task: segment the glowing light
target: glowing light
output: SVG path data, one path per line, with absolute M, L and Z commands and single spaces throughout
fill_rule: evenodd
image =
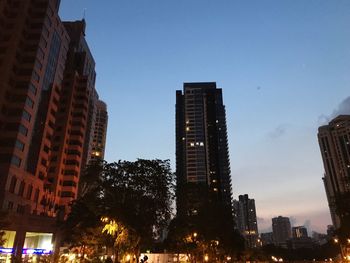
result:
M 204 256 L 204 261 L 208 262 L 207 261 L 209 260 L 209 256 L 207 255 Z
M 129 254 L 126 256 L 126 261 L 130 261 L 131 257 Z

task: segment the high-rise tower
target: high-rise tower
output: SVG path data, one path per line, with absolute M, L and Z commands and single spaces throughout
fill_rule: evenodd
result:
M 286 217 L 279 216 L 272 219 L 273 239 L 276 246 L 280 246 L 285 247 L 287 246 L 287 242 L 292 236 L 291 228 L 291 224 L 289 219 L 290 218 Z
M 236 226 L 245 239 L 248 247 L 253 248 L 258 245 L 258 229 L 256 212 L 255 201 L 254 199 L 250 199 L 246 193 L 245 195 L 239 195 L 239 200 L 235 200 L 233 203 L 234 211 L 236 222 Z
M 228 214 L 232 215 L 230 166 L 229 161 L 225 107 L 223 104 L 222 90 L 217 88 L 215 82 L 209 82 L 207 83 L 184 83 L 184 90 L 176 92 L 176 159 L 177 191 L 177 210 L 178 214 L 183 216 L 196 215 L 209 197 L 213 201 L 215 200 Z M 185 190 L 186 185 L 192 185 L 199 186 L 206 191 L 203 192 L 193 190 Z
M 340 228 L 340 219 L 336 212 L 336 197 L 341 194 L 350 192 L 350 115 L 340 115 L 332 120 L 328 125 L 321 126 L 318 131 L 318 138 L 325 171 L 323 179 L 328 201 L 333 224 L 336 228 Z
M 91 160 L 97 160 L 95 159 L 103 160 L 104 158 L 106 139 L 107 132 L 108 118 L 107 106 L 103 101 L 99 100 L 98 99 L 96 106 L 96 116 L 94 128 L 94 135 L 92 145 Z
M 62 22 L 58 16 L 59 0 L 23 0 L 19 1 L 0 1 L 0 209 L 8 211 L 10 224 L 5 230 L 14 236 L 13 253 L 20 257 L 24 243 L 33 245 L 30 239 L 44 239 L 57 232 L 56 218 L 63 218 L 69 210 L 67 205 L 77 197 L 78 191 L 79 176 L 90 155 L 97 100 L 98 96 L 95 87 L 95 64 L 85 39 L 85 21 Z M 49 245 L 51 240 L 45 240 Z

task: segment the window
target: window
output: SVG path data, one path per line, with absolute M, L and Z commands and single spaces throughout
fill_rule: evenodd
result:
M 76 182 L 72 181 L 63 181 L 63 186 L 71 186 L 76 187 Z
M 36 71 L 33 71 L 32 75 L 32 79 L 36 81 L 37 82 L 41 81 L 40 80 L 40 78 L 39 73 L 38 75 Z
M 61 197 L 75 197 L 74 193 L 73 192 L 63 191 L 61 193 Z
M 35 67 L 39 72 L 42 68 L 42 64 L 37 58 L 35 61 Z
M 49 153 L 49 147 L 46 145 L 44 145 L 44 149 L 43 150 L 47 153 Z
M 19 132 L 24 135 L 27 136 L 28 132 L 28 130 L 24 125 L 20 124 L 19 123 L 18 129 L 19 127 Z
M 47 163 L 47 160 L 43 158 L 41 160 L 41 164 L 46 167 Z
M 34 197 L 34 201 L 37 203 L 39 199 L 39 189 L 36 189 Z
M 30 107 L 28 108 L 33 108 L 34 104 L 34 102 L 31 98 L 27 97 L 26 96 L 26 101 L 25 102 L 26 106 Z
M 30 113 L 29 113 L 25 110 L 23 110 L 22 118 L 28 121 L 29 123 L 31 119 L 31 117 Z
M 9 201 L 8 204 L 8 210 L 12 210 L 13 208 L 13 204 L 14 206 L 13 202 Z
M 17 213 L 22 214 L 24 214 L 24 212 L 25 208 L 24 210 L 25 206 L 23 205 L 18 205 L 17 208 Z
M 37 57 L 43 60 L 45 55 L 42 49 L 39 47 L 37 53 Z
M 25 186 L 25 185 L 24 181 L 21 181 L 19 188 L 18 195 L 22 197 L 23 197 Z
M 19 167 L 20 167 L 21 163 L 21 160 L 18 156 L 14 155 L 13 155 L 11 159 L 11 164 L 16 166 Z
M 31 83 L 29 83 L 29 90 L 32 94 L 36 95 L 37 93 L 37 88 Z
M 16 140 L 15 143 L 15 147 L 22 151 L 23 151 L 25 146 L 24 143 L 23 144 L 20 140 Z
M 14 175 L 11 179 L 11 181 L 9 191 L 10 193 L 14 193 L 15 191 L 16 186 L 17 182 L 17 179 Z
M 33 190 L 33 186 L 31 185 L 29 185 L 27 191 L 26 199 L 27 198 L 29 200 L 31 200 L 31 198 Z

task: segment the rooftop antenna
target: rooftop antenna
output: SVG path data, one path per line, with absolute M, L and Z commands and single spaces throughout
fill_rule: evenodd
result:
M 86 14 L 86 10 L 88 9 L 84 8 L 83 11 L 83 20 L 85 20 Z

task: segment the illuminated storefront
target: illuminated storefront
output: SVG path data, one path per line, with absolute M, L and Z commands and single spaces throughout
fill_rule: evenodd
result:
M 37 257 L 44 255 L 48 255 L 52 254 L 53 248 L 52 239 L 54 234 L 50 233 L 45 233 L 27 232 L 25 235 L 25 239 L 23 248 L 22 253 L 22 257 L 28 262 L 37 262 Z M 15 231 L 5 231 L 4 239 L 6 240 L 3 246 L 4 247 L 0 247 L 0 263 L 10 263 L 11 254 L 15 251 L 13 250 L 16 233 Z

